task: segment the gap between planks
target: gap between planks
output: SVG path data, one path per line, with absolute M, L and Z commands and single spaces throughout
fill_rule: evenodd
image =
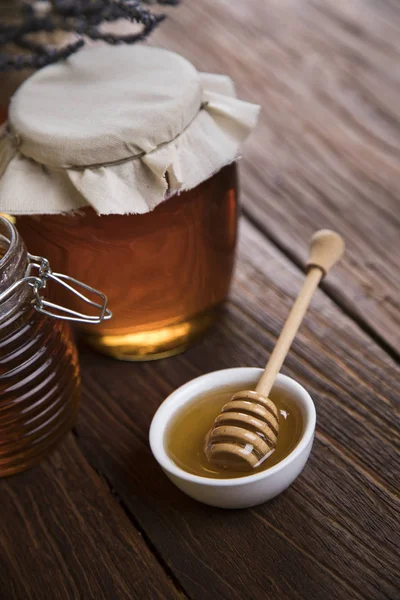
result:
M 322 281 L 319 287 L 322 289 L 326 296 L 330 298 L 341 311 L 345 315 L 355 322 L 362 331 L 396 363 L 400 365 L 400 353 L 375 330 L 350 303 L 340 297 L 336 290 L 327 281 Z M 274 234 L 267 228 L 243 206 L 242 211 L 242 218 L 246 219 L 249 223 L 273 245 L 296 267 L 304 274 L 304 265 L 297 255 L 295 251 L 291 251 L 281 243 L 278 236 Z
M 77 427 L 73 427 L 71 432 L 74 437 L 81 456 L 95 473 L 106 488 L 114 502 L 117 503 L 129 521 L 139 534 L 153 556 L 175 588 L 177 593 L 176 600 L 191 600 L 190 596 L 186 592 L 178 578 L 165 561 L 139 522 L 115 489 L 108 477 L 95 466 L 91 462 L 83 451 L 80 445 L 80 436 L 76 428 Z

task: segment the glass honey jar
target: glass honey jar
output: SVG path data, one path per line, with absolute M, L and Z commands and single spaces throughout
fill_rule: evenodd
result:
M 164 357 L 184 350 L 213 323 L 228 292 L 234 264 L 238 210 L 237 160 L 242 142 L 255 125 L 259 107 L 236 99 L 232 82 L 225 76 L 200 73 L 182 57 L 157 47 L 94 47 L 73 57 L 67 63 L 46 67 L 26 81 L 15 95 L 10 107 L 9 119 L 0 143 L 0 210 L 17 216 L 18 227 L 32 251 L 48 257 L 56 270 L 70 273 L 94 287 L 104 289 L 113 309 L 113 319 L 94 327 L 90 324 L 79 324 L 84 336 L 93 347 L 118 359 L 139 360 Z M 66 291 L 59 287 L 54 294 L 54 301 L 66 303 Z
M 44 291 L 49 280 L 57 281 L 73 290 L 70 277 L 53 274 L 46 259 L 29 254 L 16 228 L 4 218 L 0 216 L 0 477 L 14 474 L 24 470 L 37 463 L 53 449 L 74 424 L 79 404 L 80 384 L 78 357 L 68 320 L 79 319 L 97 322 L 111 314 L 107 311 L 105 298 L 101 295 L 102 305 L 87 299 L 92 306 L 101 309 L 100 317 L 80 314 L 45 300 Z
M 78 215 L 53 215 L 18 217 L 18 226 L 23 236 L 34 251 L 51 257 L 52 264 L 61 272 L 73 272 L 76 277 L 96 288 L 102 287 L 113 309 L 114 318 L 98 326 L 86 325 L 82 327 L 85 337 L 92 346 L 117 358 L 127 359 L 154 358 L 169 355 L 183 350 L 208 328 L 216 317 L 218 308 L 227 294 L 233 269 L 237 226 L 237 195 L 236 164 L 231 164 L 194 189 L 178 195 L 159 205 L 152 212 L 141 215 L 107 215 L 99 217 L 91 208 L 84 208 Z M 60 302 L 66 301 L 61 288 L 56 300 Z

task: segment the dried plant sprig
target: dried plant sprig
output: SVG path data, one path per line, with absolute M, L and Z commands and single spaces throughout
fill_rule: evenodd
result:
M 145 6 L 150 4 L 177 5 L 179 0 L 101 0 L 40 0 L 32 4 L 23 5 L 20 22 L 11 24 L 0 23 L 0 71 L 28 69 L 37 69 L 66 58 L 80 49 L 85 43 L 85 39 L 102 40 L 109 44 L 132 44 L 147 38 L 164 18 L 165 14 L 155 14 Z M 54 48 L 49 45 L 32 41 L 29 36 L 34 33 L 54 33 L 58 31 L 74 34 L 78 39 L 59 48 Z M 140 31 L 131 34 L 119 35 L 102 31 L 100 26 L 120 19 L 124 19 L 141 25 Z M 10 45 L 29 52 L 15 54 L 8 51 Z

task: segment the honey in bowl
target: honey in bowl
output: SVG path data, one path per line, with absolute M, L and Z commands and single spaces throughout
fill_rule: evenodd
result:
M 300 439 L 303 431 L 303 420 L 300 410 L 289 396 L 281 391 L 279 393 L 272 391 L 270 397 L 277 407 L 280 417 L 279 435 L 275 449 L 260 465 L 246 472 L 225 469 L 210 463 L 204 452 L 205 439 L 223 405 L 227 403 L 235 393 L 243 389 L 242 387 L 226 387 L 197 396 L 191 403 L 180 410 L 171 421 L 166 432 L 165 447 L 167 453 L 177 466 L 189 473 L 199 476 L 217 479 L 227 479 L 241 477 L 267 470 L 287 457 L 296 446 Z

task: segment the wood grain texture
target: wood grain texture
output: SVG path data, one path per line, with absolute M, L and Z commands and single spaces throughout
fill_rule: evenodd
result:
M 245 146 L 242 174 L 245 210 L 258 225 L 286 254 L 299 263 L 306 258 L 305 240 L 317 229 L 325 227 L 337 230 L 344 236 L 347 246 L 346 257 L 326 284 L 328 291 L 342 306 L 395 351 L 400 354 L 400 268 L 400 204 L 399 197 L 400 175 L 400 116 L 398 63 L 400 59 L 400 4 L 389 0 L 261 0 L 249 2 L 205 0 L 201 2 L 185 2 L 177 11 L 171 10 L 169 18 L 152 38 L 151 43 L 161 45 L 182 53 L 202 70 L 226 73 L 236 82 L 239 97 L 262 104 L 260 124 Z
M 224 0 L 183 1 L 150 41 L 184 53 L 200 70 L 227 73 L 235 80 L 240 97 L 262 104 L 262 121 L 247 145 L 242 165 L 243 202 L 248 219 L 243 221 L 235 283 L 220 322 L 201 344 L 179 357 L 148 364 L 121 364 L 81 348 L 84 394 L 77 430 L 49 460 L 28 473 L 0 482 L 0 598 L 7 600 L 131 599 L 174 598 L 248 600 L 280 599 L 369 600 L 398 599 L 400 587 L 398 568 L 399 528 L 399 370 L 383 348 L 390 349 L 393 357 L 399 349 L 399 147 L 400 117 L 398 64 L 400 55 L 400 4 L 395 0 Z M 282 370 L 307 386 L 317 405 L 317 436 L 306 470 L 284 494 L 267 504 L 247 511 L 222 511 L 197 504 L 172 486 L 153 459 L 148 446 L 148 428 L 159 403 L 178 386 L 196 376 L 219 368 L 264 365 L 303 279 L 296 265 L 305 260 L 310 233 L 321 227 L 337 229 L 346 238 L 347 256 L 318 293 Z
M 82 457 L 73 436 L 69 435 L 58 451 L 40 466 L 28 472 L 0 482 L 1 511 L 0 522 L 0 598 L 6 600 L 65 600 L 82 598 L 97 600 L 110 600 L 139 598 L 164 599 L 177 599 L 183 597 L 169 580 L 134 526 L 118 504 L 108 488 Z
M 398 584 L 396 545 L 399 540 L 397 513 L 398 458 L 400 434 L 396 420 L 396 388 L 399 371 L 388 356 L 378 347 L 319 290 L 283 370 L 307 386 L 317 403 L 318 425 L 315 446 L 305 472 L 285 494 L 270 503 L 252 510 L 230 512 L 204 507 L 185 497 L 169 483 L 150 455 L 147 434 L 152 415 L 161 401 L 174 389 L 191 378 L 214 369 L 246 365 L 263 365 L 285 318 L 291 302 L 301 284 L 302 274 L 249 223 L 243 221 L 237 273 L 231 301 L 216 329 L 200 345 L 181 356 L 149 364 L 119 364 L 86 351 L 82 353 L 85 392 L 78 432 L 79 445 L 91 464 L 104 473 L 191 598 L 264 598 L 272 593 L 278 598 L 397 598 Z

